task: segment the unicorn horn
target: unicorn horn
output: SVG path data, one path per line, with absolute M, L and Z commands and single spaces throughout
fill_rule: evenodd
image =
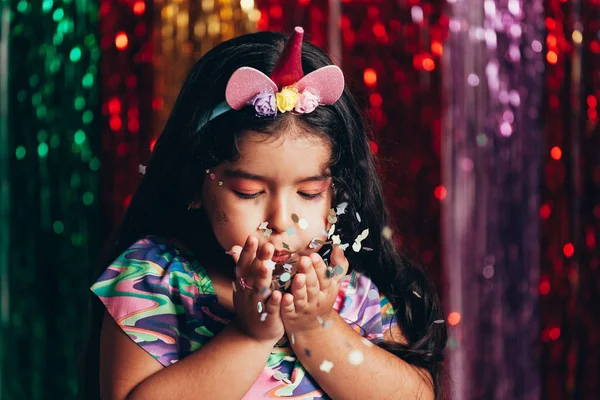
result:
M 297 82 L 304 77 L 301 60 L 302 43 L 304 31 L 302 27 L 296 27 L 293 33 L 288 40 L 271 75 L 271 79 L 280 87 L 290 86 Z

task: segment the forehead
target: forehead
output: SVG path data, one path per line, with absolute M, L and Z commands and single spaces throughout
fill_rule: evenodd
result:
M 229 165 L 238 168 L 242 168 L 250 172 L 281 181 L 319 174 L 325 172 L 331 156 L 331 146 L 324 138 L 312 133 L 296 130 L 292 133 L 284 133 L 273 135 L 250 131 L 245 133 L 238 142 L 240 158 Z

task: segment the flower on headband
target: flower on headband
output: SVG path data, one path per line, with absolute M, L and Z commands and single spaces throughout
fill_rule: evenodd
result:
M 288 87 L 284 87 L 281 91 L 276 94 L 277 107 L 281 113 L 285 113 L 285 112 L 294 110 L 297 102 L 298 93 L 293 89 Z
M 277 110 L 276 99 L 274 93 L 270 92 L 261 92 L 254 97 L 249 103 L 250 105 L 254 106 L 257 116 L 274 116 L 277 114 Z
M 295 111 L 299 113 L 310 113 L 314 111 L 319 104 L 319 97 L 307 90 L 305 90 L 300 94 L 298 95 L 298 99 L 295 107 Z

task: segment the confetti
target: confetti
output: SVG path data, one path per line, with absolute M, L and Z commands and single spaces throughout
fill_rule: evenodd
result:
M 286 228 L 286 231 L 287 235 L 291 236 L 296 234 L 296 231 L 294 227 L 288 227 L 290 228 Z
M 363 250 L 368 251 L 373 251 L 373 249 L 369 247 L 363 247 Z
M 211 173 L 210 175 L 210 179 L 213 180 L 217 179 L 216 178 L 216 174 L 215 173 Z
M 341 244 L 341 241 L 339 235 L 334 235 L 331 237 L 333 244 L 333 245 L 337 245 Z
M 311 357 L 311 353 L 310 348 L 309 350 L 308 348 L 304 350 L 305 354 L 307 357 Z
M 335 224 L 337 221 L 337 216 L 333 215 L 329 215 L 328 218 L 328 222 L 331 224 Z
M 354 242 L 352 246 L 352 248 L 355 252 L 359 252 L 361 248 L 361 243 L 359 242 Z
M 330 373 L 331 369 L 333 368 L 333 364 L 332 362 L 324 359 L 320 366 L 320 370 L 326 373 Z
M 359 242 L 360 242 L 368 237 L 369 233 L 369 229 L 365 229 L 355 240 Z
M 290 264 L 285 264 L 284 263 L 283 268 L 286 272 L 291 272 L 292 265 Z
M 266 229 L 263 233 L 264 236 L 266 237 L 270 237 L 270 236 L 272 233 L 272 229 Z
M 287 356 L 282 360 L 290 362 L 294 362 L 296 359 L 295 357 L 291 356 Z
M 260 224 L 258 229 L 263 230 L 263 229 L 267 229 L 268 227 L 268 222 L 266 221 Z
M 281 275 L 279 279 L 281 282 L 286 282 L 290 280 L 291 276 L 292 275 L 288 272 L 286 272 L 282 274 Z
M 291 341 L 292 345 L 295 344 L 295 337 L 293 333 L 291 335 Z
M 328 267 L 326 270 L 326 277 L 328 278 L 332 278 L 333 274 L 333 269 L 332 267 Z
M 324 257 L 330 253 L 331 251 L 331 249 L 329 249 L 323 254 L 323 258 Z
M 139 173 L 143 175 L 147 174 L 146 173 L 146 166 L 145 166 L 141 164 L 139 166 Z
M 344 268 L 342 266 L 338 265 L 336 265 L 333 270 L 333 272 L 335 275 L 339 275 L 341 276 L 344 272 Z
M 279 381 L 283 380 L 284 379 L 284 375 L 280 371 L 276 371 L 273 375 L 273 378 Z
M 443 324 L 445 321 L 442 319 L 437 320 L 433 321 L 434 323 L 439 324 Z
M 349 244 L 343 244 L 339 246 L 344 252 L 347 248 L 348 248 Z
M 393 237 L 392 236 L 393 233 L 391 228 L 387 226 L 385 226 L 382 230 L 382 235 L 385 239 L 389 240 Z
M 341 215 L 345 213 L 346 208 L 348 204 L 347 202 L 342 202 L 344 203 L 340 203 L 337 207 L 337 211 L 336 211 L 338 215 Z
M 284 249 L 289 250 L 290 250 L 290 248 L 288 244 L 284 242 L 282 242 L 282 244 L 284 248 Z
M 260 321 L 263 322 L 265 321 L 267 317 L 267 313 L 265 312 L 263 312 L 260 316 Z
M 275 269 L 276 263 L 274 261 L 270 260 L 266 260 L 265 265 L 268 270 L 273 271 Z
M 296 214 L 292 214 L 291 216 L 292 220 L 294 223 L 298 223 L 299 222 L 299 218 Z
M 361 340 L 364 345 L 368 347 L 372 347 L 373 345 L 373 343 L 367 339 L 363 337 Z
M 271 290 L 267 287 L 264 287 L 260 289 L 260 294 L 264 296 L 267 296 L 271 294 Z
M 257 304 L 257 310 L 260 315 L 263 311 L 263 306 L 262 302 L 259 301 Z
M 379 292 L 376 290 L 374 289 L 370 289 L 367 295 L 369 299 L 373 300 L 379 298 Z
M 421 296 L 418 292 L 414 291 L 412 293 L 419 298 L 423 298 Z
M 237 289 L 234 281 L 232 281 L 232 285 L 234 293 L 235 292 L 237 292 Z
M 298 223 L 301 229 L 305 229 L 304 230 L 308 228 L 308 221 L 305 219 L 303 218 L 299 220 Z
M 223 181 L 219 180 L 218 182 L 218 186 L 222 186 L 223 185 Z
M 316 318 L 319 324 L 322 325 L 323 325 L 324 321 L 322 317 L 318 316 Z
M 362 222 L 361 219 L 361 218 L 358 212 L 356 212 L 356 217 L 358 221 L 358 222 Z
M 350 352 L 348 356 L 348 359 L 351 365 L 357 366 L 363 363 L 364 359 L 364 357 L 363 353 L 359 350 L 354 349 Z
M 327 234 L 327 239 L 329 239 L 334 232 L 335 230 L 335 225 L 332 225 L 330 228 L 329 232 Z
M 323 328 L 326 328 L 324 329 L 331 327 L 333 324 L 333 320 L 329 320 L 327 321 L 323 324 Z

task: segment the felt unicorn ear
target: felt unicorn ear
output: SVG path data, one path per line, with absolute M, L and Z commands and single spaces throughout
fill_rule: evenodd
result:
M 235 110 L 241 109 L 247 105 L 249 101 L 253 99 L 259 93 L 267 92 L 276 93 L 278 89 L 277 85 L 267 76 L 259 70 L 249 67 L 242 67 L 237 70 L 234 73 L 229 79 L 225 94 L 227 103 Z
M 340 68 L 334 65 L 330 65 L 318 69 L 310 73 L 304 77 L 294 85 L 300 93 L 307 90 L 319 97 L 319 104 L 324 105 L 334 104 L 342 95 L 344 87 L 344 77 Z

